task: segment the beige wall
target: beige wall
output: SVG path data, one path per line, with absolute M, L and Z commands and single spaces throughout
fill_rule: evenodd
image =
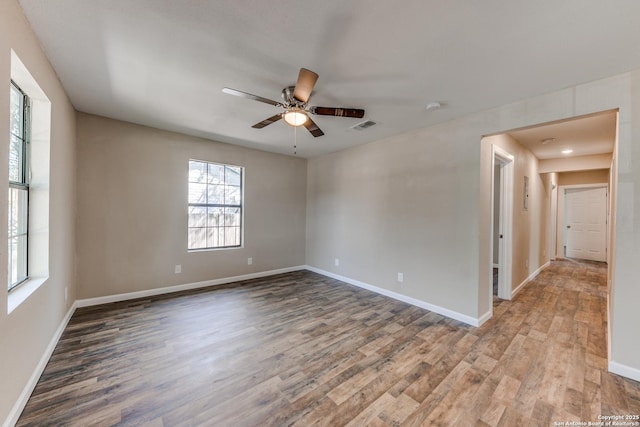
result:
M 618 179 L 616 219 L 617 225 L 615 277 L 613 297 L 612 330 L 612 365 L 625 367 L 640 376 L 640 342 L 637 338 L 637 315 L 635 306 L 640 297 L 637 279 L 640 275 L 640 247 L 635 243 L 640 237 L 640 139 L 640 70 L 581 85 L 474 114 L 461 119 L 413 131 L 362 146 L 310 160 L 308 169 L 307 264 L 326 271 L 370 284 L 452 310 L 482 320 L 490 311 L 490 211 L 491 153 L 489 147 L 480 148 L 482 136 L 586 114 L 620 108 L 620 121 Z M 544 259 L 542 236 L 530 256 Z M 398 270 L 405 272 L 405 281 L 402 285 L 395 281 Z M 542 228 L 534 231 L 532 242 L 549 231 Z M 333 264 L 336 257 L 341 259 L 340 267 Z
M 612 154 L 601 154 L 582 156 L 557 158 L 540 160 L 539 163 L 539 169 L 540 173 L 562 172 L 567 172 L 581 170 L 596 170 L 607 169 L 610 167 L 612 159 Z
M 569 185 L 581 185 L 597 183 L 609 183 L 609 176 L 610 172 L 609 169 L 602 169 L 598 170 L 585 171 L 571 172 L 558 173 L 558 185 L 562 186 Z
M 191 283 L 297 266 L 305 264 L 305 226 L 306 160 L 290 156 L 279 155 L 191 137 L 86 114 L 77 113 L 78 162 L 78 215 L 77 238 L 79 298 L 90 298 L 160 288 L 165 286 Z M 244 248 L 236 249 L 187 252 L 187 179 L 189 158 L 245 166 Z M 182 265 L 182 274 L 174 274 L 175 264 Z M 249 257 L 253 257 L 253 265 L 246 264 Z
M 0 276 L 3 284 L 0 290 L 0 422 L 4 422 L 10 416 L 12 408 L 25 388 L 75 298 L 74 268 L 75 234 L 75 113 L 55 73 L 49 64 L 19 6 L 15 0 L 1 0 L 0 5 L 0 80 L 4 86 L 0 90 L 0 176 L 7 180 L 8 150 L 9 83 L 11 75 L 11 50 L 12 48 L 51 102 L 50 167 L 49 186 L 49 278 L 27 299 L 8 315 L 7 311 L 8 297 L 5 286 L 7 274 L 7 243 L 0 244 Z M 7 190 L 0 191 L 0 225 L 0 240 L 7 242 Z M 66 302 L 64 295 L 66 287 L 69 294 Z
M 450 122 L 309 160 L 308 170 L 307 235 L 307 263 L 313 267 L 411 297 L 473 318 L 477 317 L 478 247 L 473 241 L 478 232 L 477 208 L 480 143 L 466 144 L 469 139 L 468 131 L 457 122 Z M 397 281 L 399 271 L 405 276 L 402 284 Z M 336 257 L 340 260 L 339 266 L 334 266 Z
M 637 243 L 640 239 L 640 69 L 631 73 L 620 76 L 615 83 L 598 89 L 596 93 L 600 95 L 597 99 L 608 99 L 610 103 L 616 102 L 622 105 L 619 114 L 618 156 L 615 165 L 617 186 L 613 192 L 617 205 L 616 211 L 615 260 L 611 321 L 611 362 L 635 369 L 636 380 L 640 381 L 640 339 L 638 339 L 638 322 L 637 304 L 640 299 L 640 288 L 638 280 L 640 276 L 640 247 Z

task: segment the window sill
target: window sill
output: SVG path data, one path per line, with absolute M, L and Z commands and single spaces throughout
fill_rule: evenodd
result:
M 7 313 L 10 314 L 20 305 L 25 301 L 44 283 L 45 283 L 48 277 L 35 277 L 29 279 L 10 292 L 8 296 Z
M 188 253 L 205 252 L 216 251 L 233 250 L 242 249 L 245 247 L 241 245 L 241 246 L 220 247 L 216 248 L 205 248 L 191 249 L 187 249 Z

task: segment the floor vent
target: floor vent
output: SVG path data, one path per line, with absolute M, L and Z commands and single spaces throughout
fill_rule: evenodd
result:
M 376 122 L 369 120 L 362 122 L 357 124 L 353 126 L 351 126 L 351 129 L 358 130 L 363 130 L 373 126 L 377 123 Z

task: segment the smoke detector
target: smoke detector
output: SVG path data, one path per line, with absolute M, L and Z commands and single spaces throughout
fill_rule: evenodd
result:
M 428 104 L 425 108 L 428 111 L 433 111 L 442 108 L 442 103 L 440 102 L 435 101 Z

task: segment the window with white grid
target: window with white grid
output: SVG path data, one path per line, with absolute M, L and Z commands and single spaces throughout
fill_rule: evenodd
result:
M 241 247 L 242 243 L 243 201 L 243 168 L 238 166 L 195 160 L 189 160 L 188 194 L 188 249 L 193 250 Z

